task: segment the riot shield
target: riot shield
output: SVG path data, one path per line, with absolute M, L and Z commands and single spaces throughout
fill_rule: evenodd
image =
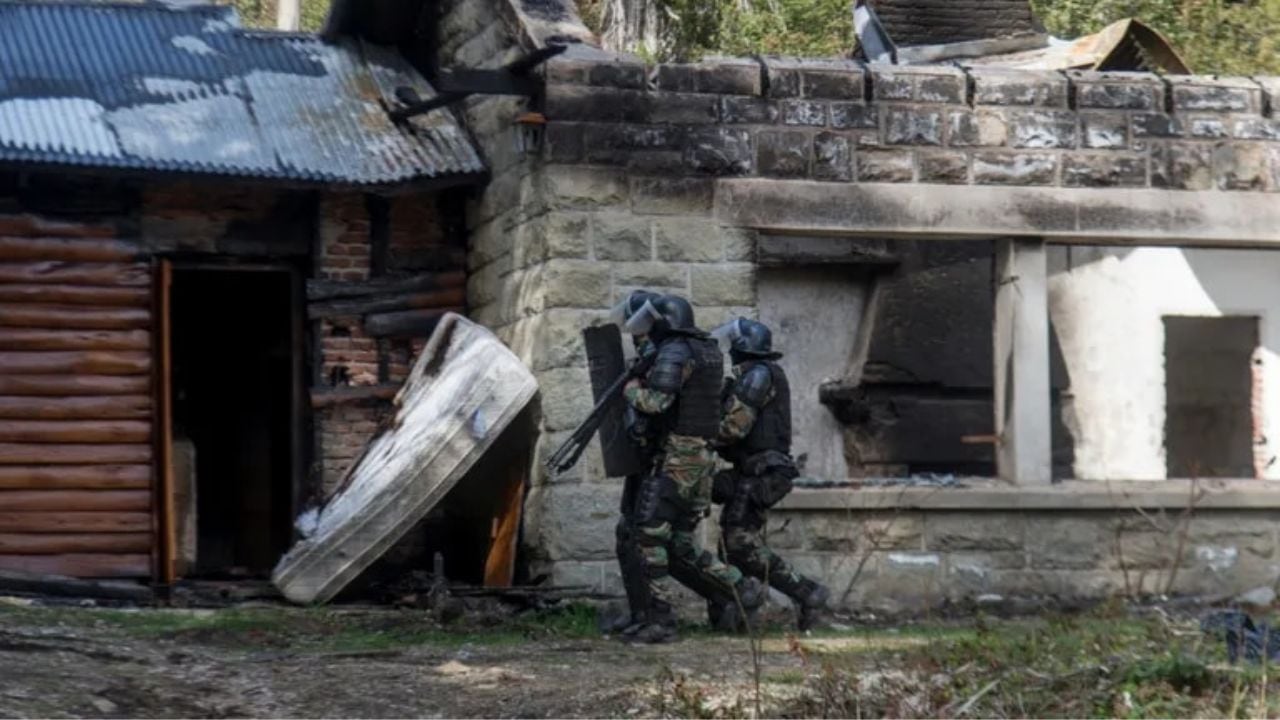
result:
M 642 450 L 627 434 L 624 418 L 625 402 L 621 393 L 616 393 L 609 403 L 599 426 L 599 435 L 606 474 L 610 477 L 623 477 L 645 471 L 647 467 Z M 584 328 L 582 332 L 587 354 L 589 370 L 595 402 L 599 403 L 603 395 L 626 370 L 626 363 L 623 352 L 621 332 L 615 324 Z

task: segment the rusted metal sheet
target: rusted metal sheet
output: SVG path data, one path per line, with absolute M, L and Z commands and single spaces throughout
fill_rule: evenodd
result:
M 397 88 L 410 88 L 420 97 L 433 97 L 436 91 L 393 50 L 349 40 L 329 45 L 313 35 L 251 31 L 240 28 L 235 11 L 226 6 L 198 5 L 15 2 L 0 0 L 0 161 L 254 177 L 304 182 L 377 185 L 484 172 L 484 165 L 472 143 L 449 113 L 433 113 L 398 124 L 387 113 L 398 105 Z
M 535 394 L 538 384 L 524 364 L 489 331 L 451 312 L 443 317 L 418 358 L 405 385 L 395 399 L 395 415 L 385 431 L 372 441 L 349 475 L 343 488 L 320 512 L 306 534 L 278 563 L 271 579 L 286 597 L 296 603 L 326 602 L 390 548 L 458 484 Z

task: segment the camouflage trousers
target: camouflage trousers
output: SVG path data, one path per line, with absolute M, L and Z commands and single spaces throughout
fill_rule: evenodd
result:
M 800 600 L 812 584 L 766 544 L 765 534 L 767 523 L 767 510 L 760 507 L 755 497 L 753 485 L 764 479 L 744 476 L 734 471 L 727 471 L 734 488 L 722 511 L 720 521 L 726 559 L 742 572 L 758 579 L 794 599 Z
M 650 606 L 662 611 L 670 608 L 674 579 L 708 600 L 720 603 L 731 601 L 743 574 L 710 552 L 702 551 L 696 538 L 697 527 L 710 508 L 711 481 L 717 460 L 703 439 L 671 435 L 655 472 L 641 481 L 635 504 L 635 537 Z

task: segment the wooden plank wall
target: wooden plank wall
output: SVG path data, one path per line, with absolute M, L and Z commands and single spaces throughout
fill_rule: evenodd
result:
M 109 227 L 47 223 L 29 216 L 0 216 L 0 569 L 90 577 L 148 576 L 151 572 L 152 530 L 152 268 L 135 246 L 117 240 Z

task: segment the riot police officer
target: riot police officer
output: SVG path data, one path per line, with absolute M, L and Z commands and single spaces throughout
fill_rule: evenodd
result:
M 762 584 L 707 552 L 700 552 L 694 533 L 709 507 L 716 458 L 710 444 L 719 431 L 723 359 L 716 341 L 695 326 L 693 309 L 686 299 L 671 294 L 643 302 L 624 322 L 624 330 L 635 336 L 645 335 L 653 345 L 653 362 L 646 374 L 629 382 L 623 392 L 627 405 L 646 420 L 660 422 L 662 438 L 653 472 L 640 480 L 634 500 L 632 529 L 645 585 L 640 622 L 627 629 L 628 636 L 638 642 L 666 642 L 676 639 L 676 621 L 669 584 L 672 575 L 719 607 L 733 606 L 748 615 L 763 602 Z
M 720 519 L 726 559 L 747 574 L 759 578 L 791 598 L 798 608 L 800 630 L 809 629 L 829 601 L 828 588 L 798 573 L 764 543 L 767 510 L 787 495 L 798 472 L 791 455 L 791 422 L 789 382 L 778 360 L 782 354 L 773 351 L 771 332 L 764 324 L 740 317 L 714 330 L 713 335 L 728 345 L 733 368 L 731 381 L 726 384 L 722 418 L 716 443 L 719 453 L 733 464 L 733 469 L 718 473 L 713 484 L 713 500 L 724 505 Z

